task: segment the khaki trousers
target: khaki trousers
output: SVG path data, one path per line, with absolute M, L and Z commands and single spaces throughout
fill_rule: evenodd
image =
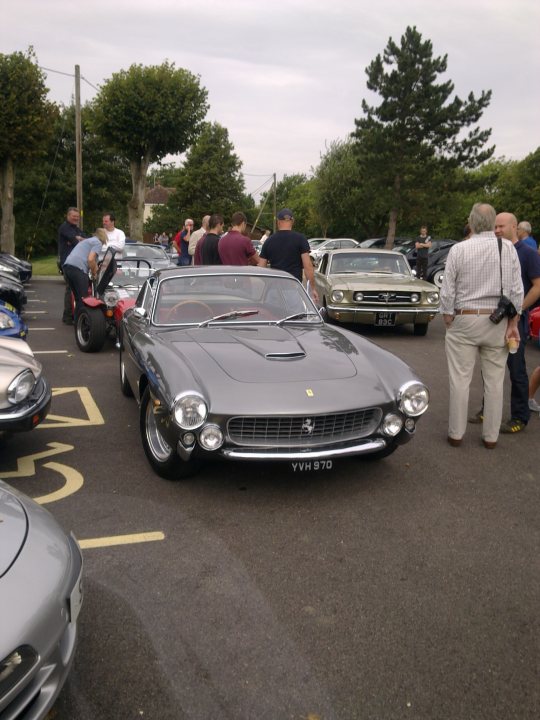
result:
M 503 389 L 508 351 L 505 342 L 507 323 L 506 319 L 497 325 L 491 322 L 488 315 L 457 315 L 446 332 L 445 344 L 448 365 L 450 394 L 448 435 L 459 440 L 465 433 L 467 425 L 469 390 L 477 355 L 479 355 L 484 386 L 484 416 L 482 438 L 488 441 L 497 441 L 502 418 L 503 402 Z

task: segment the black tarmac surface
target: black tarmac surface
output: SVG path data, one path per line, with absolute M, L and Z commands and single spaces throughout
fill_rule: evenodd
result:
M 123 397 L 119 388 L 118 353 L 111 342 L 100 354 L 82 354 L 76 346 L 73 329 L 60 323 L 63 289 L 60 279 L 33 279 L 28 291 L 29 342 L 56 392 L 48 421 L 35 431 L 0 439 L 0 476 L 33 497 L 49 496 L 48 509 L 81 541 L 114 538 L 84 550 L 85 570 L 79 645 L 74 667 L 52 715 L 57 720 L 398 720 L 536 720 L 540 715 L 539 688 L 539 416 L 518 436 L 502 436 L 494 452 L 481 447 L 479 426 L 471 424 L 461 449 L 446 444 L 448 390 L 442 319 L 434 320 L 426 338 L 413 337 L 412 328 L 361 330 L 373 340 L 406 360 L 429 385 L 433 398 L 413 441 L 382 462 L 350 459 L 334 462 L 332 470 L 293 472 L 291 465 L 214 464 L 190 480 L 169 483 L 153 474 L 141 449 L 136 402 Z M 471 392 L 471 410 L 479 407 L 482 386 L 478 374 Z M 540 347 L 527 348 L 529 369 L 540 363 Z

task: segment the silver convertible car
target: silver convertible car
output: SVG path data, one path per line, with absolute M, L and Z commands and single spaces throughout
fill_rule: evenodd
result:
M 82 555 L 74 537 L 66 535 L 49 512 L 0 480 L 0 719 L 40 720 L 45 717 L 52 706 L 66 679 L 74 657 L 77 637 L 77 620 L 82 602 L 81 578 L 82 574 Z
M 384 458 L 414 435 L 417 419 L 428 407 L 428 390 L 406 363 L 360 336 L 325 323 L 300 282 L 287 273 L 266 268 L 205 266 L 161 271 L 146 281 L 135 304 L 123 317 L 120 336 L 120 383 L 124 395 L 134 395 L 140 404 L 140 431 L 144 450 L 153 469 L 162 477 L 177 478 L 192 474 L 205 459 L 216 458 L 240 461 L 286 461 L 298 467 L 330 467 L 334 458 L 365 455 Z

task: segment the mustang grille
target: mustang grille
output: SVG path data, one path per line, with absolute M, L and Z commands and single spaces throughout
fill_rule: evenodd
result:
M 364 303 L 388 305 L 391 304 L 413 304 L 411 298 L 412 292 L 396 291 L 366 291 L 362 293 L 363 297 L 362 301 L 357 300 L 355 292 L 354 297 L 355 301 Z M 417 301 L 414 305 L 419 305 Z M 420 293 L 414 293 L 418 295 Z
M 370 408 L 351 412 L 326 415 L 271 417 L 233 417 L 228 422 L 228 433 L 232 442 L 246 446 L 277 446 L 281 447 L 310 446 L 314 444 L 330 444 L 357 439 L 370 435 L 378 426 L 382 417 L 381 408 Z

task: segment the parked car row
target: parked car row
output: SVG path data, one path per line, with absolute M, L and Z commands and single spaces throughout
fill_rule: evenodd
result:
M 82 602 L 82 555 L 75 537 L 65 533 L 50 513 L 28 497 L 0 481 L 0 617 L 5 618 L 0 635 L 0 717 L 38 719 L 44 718 L 51 709 L 66 679 L 74 658 L 77 636 L 77 621 Z M 0 257 L 0 442 L 9 441 L 10 433 L 30 431 L 40 424 L 49 412 L 52 392 L 42 368 L 25 339 L 28 329 L 20 314 L 26 299 L 23 283 L 27 283 L 32 277 L 32 265 L 1 252 Z

